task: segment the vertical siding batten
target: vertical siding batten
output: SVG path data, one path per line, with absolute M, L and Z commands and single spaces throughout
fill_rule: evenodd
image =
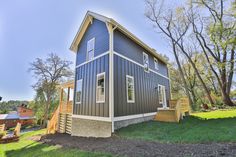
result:
M 94 19 L 92 24 L 88 26 L 88 27 L 78 46 L 76 57 L 76 77 L 75 84 L 78 79 L 83 79 L 82 88 L 82 99 L 81 104 L 74 104 L 74 109 L 73 114 L 80 116 L 89 117 L 87 116 L 95 117 L 110 117 L 108 112 L 109 108 L 108 89 L 109 85 L 107 80 L 109 79 L 109 69 L 107 68 L 109 65 L 109 59 L 108 55 L 109 45 L 109 34 L 105 22 L 99 21 L 101 20 Z M 105 103 L 96 103 L 96 75 L 101 72 L 105 72 Z M 95 37 L 94 59 L 88 62 L 86 61 L 87 49 L 87 41 Z M 75 88 L 75 94 L 76 92 L 76 86 Z

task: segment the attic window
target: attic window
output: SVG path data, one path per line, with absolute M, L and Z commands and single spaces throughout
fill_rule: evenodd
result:
M 143 52 L 143 61 L 144 69 L 147 73 L 149 70 L 149 59 L 148 54 L 147 54 Z
M 87 61 L 89 61 L 93 59 L 94 57 L 94 52 L 95 42 L 95 38 L 93 38 L 87 42 Z
M 154 59 L 154 65 L 156 70 L 160 69 L 158 67 L 158 61 L 155 57 Z

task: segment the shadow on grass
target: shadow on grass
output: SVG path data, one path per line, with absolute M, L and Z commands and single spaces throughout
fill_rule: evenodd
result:
M 83 157 L 101 157 L 107 157 L 112 156 L 106 154 L 91 152 L 81 151 L 77 149 L 61 148 L 63 147 L 57 146 L 49 146 L 49 145 L 36 142 L 34 142 L 22 148 L 14 150 L 9 150 L 5 152 L 5 156 L 8 157 L 48 157 L 53 157 L 51 156 L 60 157 L 74 157 L 78 156 Z

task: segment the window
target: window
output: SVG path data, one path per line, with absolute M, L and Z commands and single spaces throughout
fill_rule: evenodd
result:
M 156 70 L 160 69 L 158 67 L 158 61 L 155 57 L 154 59 L 154 65 Z
M 98 74 L 97 76 L 97 80 L 96 95 L 96 101 L 97 103 L 101 103 L 105 102 L 105 73 L 100 73 L 102 74 Z
M 161 85 L 158 85 L 158 92 L 159 100 L 159 104 L 163 104 L 162 105 L 164 108 L 167 107 L 166 104 L 166 99 L 165 86 Z
M 145 71 L 149 71 L 149 59 L 147 54 L 143 52 L 143 61 L 144 69 Z
M 127 102 L 130 103 L 134 103 L 135 101 L 134 85 L 134 78 L 132 76 L 126 75 L 126 79 L 127 93 Z
M 95 38 L 93 38 L 87 42 L 87 61 L 89 61 L 93 59 L 94 57 L 94 52 L 95 42 Z
M 76 92 L 76 97 L 75 102 L 77 103 L 81 103 L 82 95 L 82 79 L 78 80 L 77 79 Z

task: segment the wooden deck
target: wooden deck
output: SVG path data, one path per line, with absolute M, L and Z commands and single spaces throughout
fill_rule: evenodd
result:
M 48 122 L 47 130 L 47 134 L 54 134 L 55 132 L 66 133 L 70 134 L 71 133 L 72 109 L 73 93 L 74 85 L 74 81 L 70 81 L 59 86 L 60 98 L 59 104 L 57 108 L 53 113 L 52 117 L 51 118 Z
M 159 108 L 157 113 L 154 119 L 154 120 L 158 121 L 169 122 L 179 122 L 183 117 L 184 116 L 189 114 L 190 112 L 190 107 L 188 99 L 184 98 L 182 98 L 178 100 L 173 100 L 169 101 L 169 108 Z

